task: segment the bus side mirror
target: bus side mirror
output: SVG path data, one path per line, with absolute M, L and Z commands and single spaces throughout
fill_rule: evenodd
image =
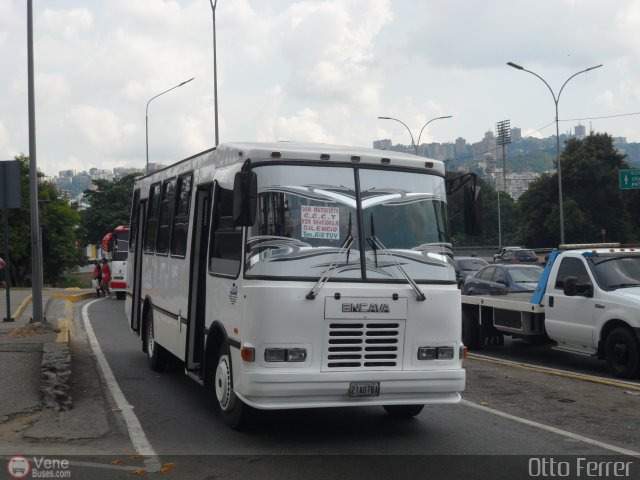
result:
M 465 233 L 469 235 L 477 235 L 482 233 L 483 228 L 482 219 L 483 215 L 482 194 L 481 187 L 476 187 L 469 185 L 464 188 L 464 219 Z
M 233 222 L 234 226 L 250 226 L 254 224 L 256 215 L 257 205 L 257 177 L 254 171 L 248 171 L 244 172 L 237 172 L 234 179 L 233 200 Z

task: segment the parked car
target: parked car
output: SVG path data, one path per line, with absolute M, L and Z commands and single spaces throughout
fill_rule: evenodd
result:
M 454 257 L 454 262 L 458 287 L 461 289 L 467 276 L 474 274 L 488 264 L 487 260 L 475 257 L 461 257 Z
M 532 250 L 528 249 L 516 249 L 507 251 L 502 255 L 498 258 L 497 262 L 506 263 L 539 263 L 538 257 L 536 253 Z
M 493 261 L 495 262 L 499 261 L 502 256 L 509 251 L 516 250 L 525 249 L 525 247 L 519 246 L 506 246 L 508 247 L 503 247 L 499 250 L 493 255 Z
M 495 264 L 491 264 L 486 266 L 474 274 L 467 277 L 462 288 L 462 295 L 480 295 L 503 294 L 515 292 L 534 292 L 544 268 L 532 265 L 519 265 L 511 264 L 505 265 Z

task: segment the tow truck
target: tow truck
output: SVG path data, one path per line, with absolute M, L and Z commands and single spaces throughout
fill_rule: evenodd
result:
M 640 375 L 640 248 L 610 244 L 563 245 L 552 251 L 535 290 L 530 293 L 508 293 L 506 287 L 497 285 L 490 295 L 462 295 L 462 329 L 463 343 L 471 350 L 504 343 L 504 335 L 531 341 L 552 341 L 554 349 L 595 357 L 606 361 L 612 374 L 621 378 L 632 378 Z

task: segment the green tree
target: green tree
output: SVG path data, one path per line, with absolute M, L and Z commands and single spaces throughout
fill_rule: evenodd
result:
M 483 206 L 482 217 L 483 232 L 475 236 L 470 236 L 464 233 L 464 192 L 462 188 L 448 197 L 448 208 L 451 238 L 455 246 L 498 245 L 499 241 L 498 216 L 498 194 L 487 182 L 478 177 L 477 184 L 481 189 Z M 519 232 L 518 227 L 520 215 L 518 205 L 510 196 L 501 192 L 500 197 L 500 221 L 502 232 L 502 244 L 519 244 Z M 446 176 L 447 182 L 460 174 L 452 172 L 447 172 Z
M 90 206 L 81 212 L 81 224 L 80 233 L 84 243 L 99 244 L 106 233 L 110 232 L 119 225 L 129 225 L 133 187 L 135 178 L 141 174 L 137 173 L 125 176 L 113 182 L 105 180 L 93 180 L 96 190 L 85 190 L 84 196 Z
M 640 205 L 640 197 L 637 193 L 624 197 L 618 186 L 618 172 L 620 168 L 628 168 L 625 159 L 625 155 L 618 152 L 613 145 L 612 137 L 606 134 L 594 134 L 582 139 L 569 139 L 561 156 L 562 169 L 565 239 L 566 243 L 590 243 L 602 241 L 601 230 L 607 230 L 606 240 L 617 241 L 623 243 L 636 242 L 638 238 L 638 216 L 633 214 L 633 208 Z M 558 181 L 557 174 L 542 176 L 530 185 L 528 190 L 519 199 L 519 205 L 522 217 L 520 227 L 520 236 L 526 244 L 538 247 L 556 247 L 560 238 L 559 230 Z
M 63 199 L 55 186 L 46 182 L 38 181 L 38 195 L 40 206 L 40 220 L 43 260 L 43 279 L 45 284 L 55 286 L 67 270 L 78 265 L 80 261 L 75 232 L 80 219 L 78 212 Z M 14 158 L 19 161 L 20 167 L 21 197 L 21 208 L 9 210 L 9 245 L 10 259 L 9 272 L 13 284 L 19 286 L 29 286 L 32 268 L 31 239 L 30 189 L 29 174 L 29 158 L 23 154 Z M 44 176 L 38 173 L 39 181 Z

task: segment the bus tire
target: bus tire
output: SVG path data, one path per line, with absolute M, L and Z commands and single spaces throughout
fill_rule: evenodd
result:
M 236 395 L 233 388 L 233 381 L 230 349 L 228 344 L 225 340 L 220 347 L 215 364 L 215 371 L 213 375 L 213 390 L 215 397 L 215 402 L 216 408 L 225 424 L 235 430 L 244 430 L 248 425 L 251 408 L 243 402 Z
M 605 346 L 605 356 L 609 369 L 616 377 L 623 378 L 634 378 L 640 371 L 640 349 L 638 340 L 629 328 L 619 327 L 611 331 L 606 339 Z
M 462 343 L 467 346 L 469 350 L 479 349 L 482 348 L 482 343 L 480 337 L 480 325 L 479 325 L 475 314 L 471 312 L 462 310 Z
M 126 292 L 119 291 L 117 292 L 116 293 L 116 298 L 119 300 L 124 300 L 126 295 Z
M 384 405 L 383 407 L 386 412 L 390 417 L 402 419 L 409 419 L 414 417 L 418 415 L 423 409 L 425 405 Z
M 145 344 L 145 348 L 149 365 L 152 371 L 159 372 L 164 371 L 166 364 L 166 355 L 162 346 L 155 341 L 155 335 L 153 317 L 152 313 L 149 310 L 145 316 L 145 334 L 144 338 Z

